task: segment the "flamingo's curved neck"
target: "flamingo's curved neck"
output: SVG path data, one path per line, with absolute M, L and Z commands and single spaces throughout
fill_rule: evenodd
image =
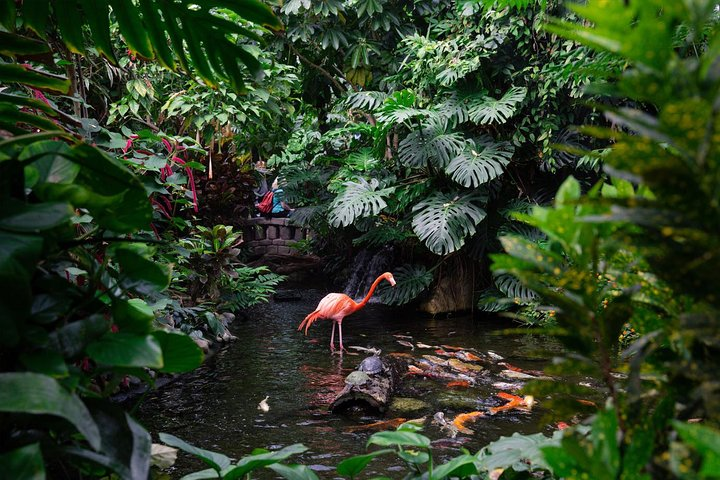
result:
M 374 281 L 369 290 L 367 294 L 362 301 L 356 304 L 355 310 L 363 308 L 368 302 L 374 293 L 375 289 L 384 278 L 383 274 Z

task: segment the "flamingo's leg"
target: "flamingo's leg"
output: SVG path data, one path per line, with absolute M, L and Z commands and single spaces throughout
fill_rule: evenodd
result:
M 342 330 L 342 326 L 341 322 L 338 322 L 339 336 L 340 345 L 339 343 L 340 348 L 340 352 L 342 352 L 345 350 L 343 344 Z
M 334 343 L 334 339 L 336 322 L 333 319 L 332 324 L 332 330 L 330 343 L 330 347 L 331 351 L 334 351 L 335 350 Z

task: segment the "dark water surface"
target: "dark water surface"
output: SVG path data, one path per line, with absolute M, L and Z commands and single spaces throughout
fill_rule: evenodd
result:
M 365 444 L 372 431 L 348 432 L 347 428 L 399 416 L 391 412 L 385 417 L 348 417 L 329 413 L 328 405 L 344 385 L 344 379 L 366 355 L 331 355 L 329 349 L 331 322 L 320 321 L 313 325 L 307 338 L 297 331 L 297 326 L 327 292 L 321 289 L 285 289 L 279 293 L 302 296 L 300 301 L 272 302 L 254 309 L 247 321 L 237 320 L 230 329 L 239 339 L 224 347 L 201 368 L 148 395 L 137 415 L 152 433 L 157 443 L 157 432 L 171 433 L 201 448 L 218 451 L 237 459 L 260 447 L 273 450 L 295 443 L 304 443 L 310 450 L 294 459 L 310 466 L 322 477 L 333 478 L 335 466 L 344 458 L 366 452 Z M 431 319 L 420 314 L 372 304 L 343 321 L 346 347 L 351 345 L 380 348 L 383 353 L 407 352 L 417 356 L 433 354 L 432 350 L 410 349 L 399 344 L 395 335 L 410 335 L 413 341 L 433 345 L 449 344 L 474 349 L 480 352 L 494 351 L 513 365 L 526 369 L 541 369 L 549 360 L 537 357 L 537 351 L 552 345 L 543 337 L 500 334 L 500 329 L 511 326 L 506 319 L 460 317 Z M 434 413 L 442 410 L 450 420 L 457 414 L 503 404 L 495 395 L 501 390 L 492 384 L 499 381 L 514 382 L 494 374 L 479 386 L 450 393 L 444 383 L 422 378 L 406 378 L 400 395 L 422 399 L 429 405 L 423 410 L 405 418 L 428 417 L 424 433 L 435 441 L 433 449 L 437 461 L 455 455 L 461 445 L 474 451 L 503 435 L 544 431 L 548 433 L 553 429 L 538 423 L 543 410 L 541 402 L 531 413 L 508 412 L 481 418 L 469 426 L 475 433 L 471 435 L 460 434 L 454 441 L 443 440 L 449 435 L 430 423 Z M 399 477 L 400 463 L 394 456 L 375 460 L 365 472 Z M 182 453 L 172 478 L 206 467 Z M 270 410 L 265 413 L 258 409 L 258 403 L 267 396 Z M 452 395 L 468 406 L 458 406 Z

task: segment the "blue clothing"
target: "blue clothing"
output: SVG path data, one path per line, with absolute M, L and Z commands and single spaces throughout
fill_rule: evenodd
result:
M 281 189 L 273 189 L 273 206 L 271 212 L 273 214 L 281 213 L 285 211 L 282 205 L 284 201 L 284 191 Z

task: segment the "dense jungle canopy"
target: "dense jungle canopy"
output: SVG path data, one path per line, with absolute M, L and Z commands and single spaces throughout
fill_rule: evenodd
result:
M 313 480 L 324 474 L 356 479 L 376 456 L 398 455 L 403 478 L 578 479 L 720 479 L 720 6 L 712 0 L 266 0 L 0 0 L 0 471 L 9 478 L 166 478 L 177 448 L 201 459 L 207 469 L 184 478 L 239 478 L 254 475 Z M 369 437 L 367 454 L 344 459 L 328 474 L 289 459 L 307 450 L 301 445 L 256 445 L 262 450 L 223 454 L 197 448 L 170 434 L 152 435 L 117 396 L 197 369 L 207 355 L 239 333 L 229 322 L 271 298 L 286 277 L 322 279 L 331 291 L 342 291 L 357 267 L 382 254 L 381 271 L 392 271 L 397 285 L 381 284 L 376 296 L 383 304 L 420 312 L 417 322 L 461 312 L 497 316 L 510 328 L 554 337 L 563 348 L 507 405 L 528 409 L 537 400 L 548 425 L 562 424 L 554 433 L 506 436 L 476 451 L 458 450 L 442 462 L 417 423 L 405 422 Z M 274 216 L 287 216 L 287 227 L 308 233 L 294 239 L 285 255 L 253 256 L 248 236 L 259 216 L 256 206 L 268 189 L 274 192 Z M 597 383 L 558 381 L 583 376 Z M 296 329 L 299 319 L 288 319 L 288 329 Z M 604 402 L 587 401 L 599 391 Z

